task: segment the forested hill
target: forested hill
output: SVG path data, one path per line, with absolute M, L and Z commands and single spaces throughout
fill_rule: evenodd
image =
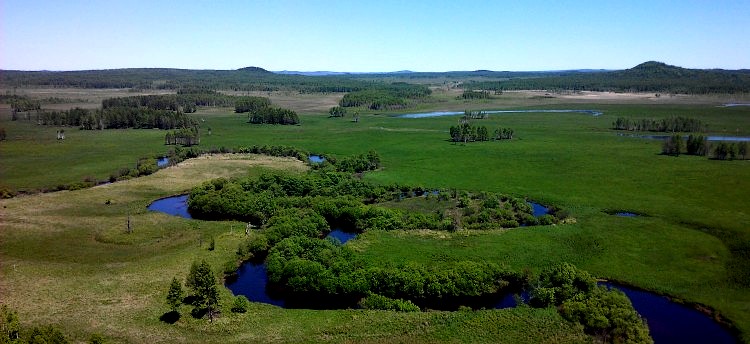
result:
M 155 68 L 139 68 L 81 71 L 20 71 L 0 70 L 0 86 L 41 86 L 95 88 L 128 88 L 161 89 L 200 88 L 228 90 L 257 91 L 294 90 L 305 92 L 348 92 L 364 90 L 385 82 L 417 80 L 421 83 L 438 78 L 462 82 L 465 89 L 502 90 L 541 89 L 552 90 L 686 93 L 691 94 L 722 93 L 750 93 L 750 70 L 688 69 L 651 61 L 641 64 L 630 69 L 613 71 L 601 70 L 585 70 L 518 72 L 480 70 L 474 71 L 433 72 L 353 73 L 326 75 L 307 75 L 274 73 L 258 67 L 247 67 L 236 70 L 198 70 Z
M 336 77 L 320 77 L 276 74 L 259 67 L 246 67 L 235 70 L 198 70 L 159 68 L 136 68 L 76 71 L 22 71 L 0 70 L 0 85 L 11 86 L 40 86 L 94 88 L 127 88 L 160 89 L 200 88 L 230 90 L 255 91 L 269 91 L 291 89 L 307 92 L 347 92 L 360 90 L 369 86 L 372 82 Z
M 593 72 L 569 72 L 561 75 L 511 79 L 491 82 L 474 82 L 465 84 L 466 89 L 505 90 L 538 89 L 554 90 L 644 92 L 684 93 L 689 94 L 726 93 L 745 93 L 750 92 L 750 70 L 688 69 L 674 66 L 659 62 L 649 61 L 626 70 Z

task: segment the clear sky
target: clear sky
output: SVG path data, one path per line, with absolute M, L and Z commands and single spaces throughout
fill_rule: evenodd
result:
M 750 0 L 662 1 L 658 0 L 536 1 L 389 0 L 365 1 L 269 0 L 226 1 L 92 0 L 0 0 L 0 69 L 41 70 L 69 70 L 141 67 L 160 67 L 202 69 L 234 69 L 254 65 L 270 70 L 381 72 L 402 70 L 425 71 L 474 70 L 480 69 L 522 71 L 590 68 L 623 69 L 651 60 L 689 68 L 750 69 Z

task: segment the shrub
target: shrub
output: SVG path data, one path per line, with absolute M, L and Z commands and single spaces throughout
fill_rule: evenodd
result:
M 361 308 L 367 309 L 388 310 L 403 312 L 419 312 L 420 308 L 409 300 L 398 299 L 394 299 L 372 293 L 360 300 L 358 304 Z
M 239 295 L 234 298 L 232 306 L 231 311 L 235 313 L 246 313 L 250 305 L 250 303 L 248 299 L 243 295 Z

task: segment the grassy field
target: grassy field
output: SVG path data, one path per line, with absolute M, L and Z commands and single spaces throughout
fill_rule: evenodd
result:
M 568 208 L 577 223 L 563 226 L 480 232 L 369 232 L 350 243 L 364 256 L 375 261 L 416 261 L 431 263 L 469 258 L 497 262 L 513 268 L 538 270 L 551 263 L 566 260 L 594 274 L 712 307 L 737 326 L 744 342 L 750 342 L 750 295 L 747 284 L 736 283 L 750 272 L 747 252 L 750 239 L 750 161 L 718 161 L 692 156 L 662 157 L 658 141 L 617 136 L 609 127 L 617 116 L 658 118 L 674 115 L 696 117 L 707 123 L 712 134 L 750 136 L 750 107 L 717 107 L 731 100 L 713 97 L 664 100 L 636 99 L 539 98 L 527 93 L 508 94 L 492 100 L 465 103 L 448 90 L 418 110 L 508 109 L 597 109 L 604 115 L 534 113 L 493 115 L 476 124 L 515 129 L 512 142 L 448 143 L 448 127 L 457 123 L 457 117 L 404 119 L 360 109 L 361 121 L 327 118 L 324 107 L 333 100 L 328 96 L 317 99 L 272 94 L 291 108 L 304 109 L 301 126 L 252 126 L 229 109 L 201 109 L 194 115 L 213 133 L 202 137 L 201 147 L 289 144 L 312 152 L 343 156 L 377 150 L 382 157 L 383 169 L 364 175 L 368 180 L 506 193 Z M 69 328 L 78 339 L 95 330 L 121 341 L 345 341 L 577 342 L 587 340 L 553 313 L 537 310 L 402 314 L 380 312 L 283 310 L 258 304 L 247 315 L 223 317 L 214 325 L 187 317 L 172 326 L 157 321 L 166 308 L 162 302 L 172 276 L 185 274 L 192 259 L 206 256 L 218 269 L 237 246 L 239 224 L 223 223 L 181 220 L 144 211 L 152 199 L 178 193 L 213 176 L 245 174 L 250 166 L 270 168 L 304 168 L 298 161 L 255 158 L 239 161 L 220 158 L 192 160 L 147 177 L 86 190 L 29 196 L 1 201 L 0 294 L 31 323 L 51 322 Z M 7 129 L 9 140 L 0 143 L 0 181 L 17 189 L 39 189 L 76 181 L 90 175 L 102 179 L 120 167 L 134 165 L 138 157 L 164 154 L 163 132 L 155 130 L 83 131 L 67 128 L 65 142 L 54 141 L 55 128 L 41 128 L 29 122 L 12 122 L 0 115 L 0 125 Z M 131 236 L 124 233 L 126 213 L 133 214 L 137 231 Z M 627 210 L 648 216 L 625 218 L 605 214 L 610 210 Z M 217 238 L 217 251 L 209 252 L 204 248 L 210 235 Z

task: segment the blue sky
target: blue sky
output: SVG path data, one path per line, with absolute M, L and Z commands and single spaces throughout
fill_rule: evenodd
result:
M 384 72 L 402 70 L 428 71 L 471 70 L 481 69 L 522 71 L 590 68 L 625 69 L 651 59 L 689 68 L 750 69 L 750 1 L 639 1 L 415 1 L 403 0 L 356 1 L 283 1 L 157 1 L 0 0 L 0 69 L 43 70 L 69 70 L 141 67 L 161 67 L 203 69 L 231 69 L 254 66 L 275 70 Z

